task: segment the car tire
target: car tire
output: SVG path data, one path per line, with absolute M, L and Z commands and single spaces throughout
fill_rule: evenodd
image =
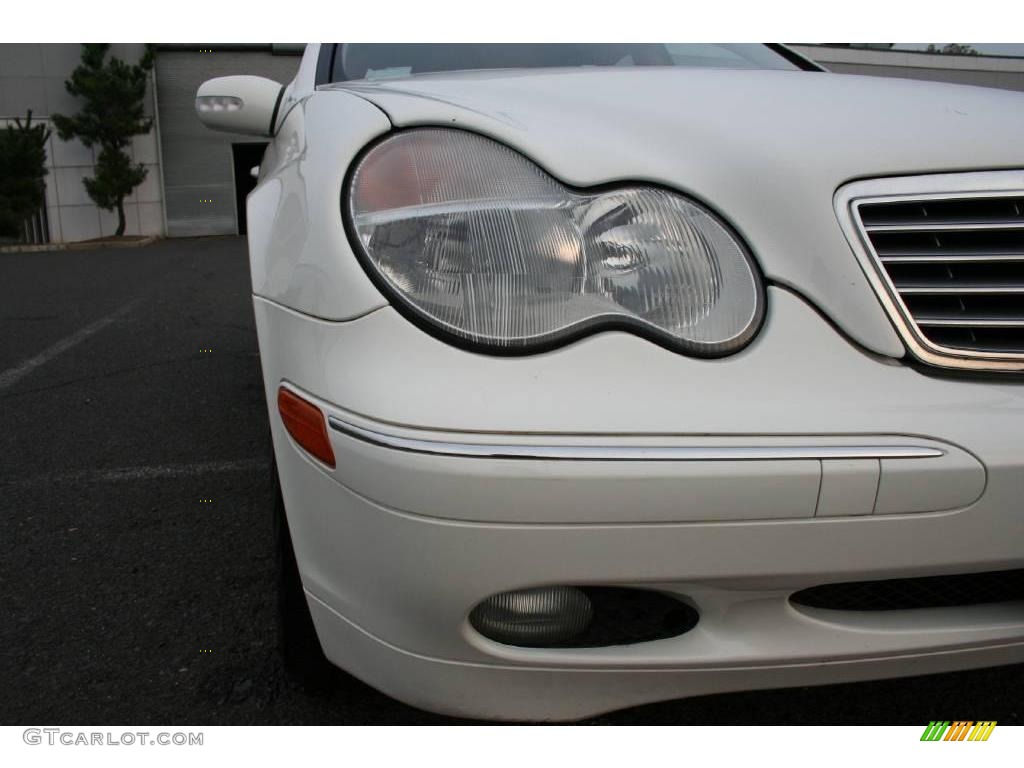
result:
M 303 589 L 288 525 L 283 498 L 275 466 L 273 471 L 274 499 L 273 523 L 275 536 L 277 593 L 278 641 L 283 668 L 288 679 L 308 693 L 328 693 L 336 687 L 340 672 L 325 656 L 317 636 L 305 593 Z

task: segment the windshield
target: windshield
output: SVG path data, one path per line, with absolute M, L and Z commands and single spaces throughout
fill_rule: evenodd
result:
M 797 70 L 802 68 L 769 46 L 760 44 L 612 44 L 345 44 L 333 46 L 333 60 L 330 65 L 330 81 L 370 80 L 446 71 L 525 68 L 612 67 L 662 66 Z

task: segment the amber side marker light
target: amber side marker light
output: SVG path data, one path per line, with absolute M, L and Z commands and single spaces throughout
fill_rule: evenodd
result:
M 323 414 L 316 406 L 284 388 L 280 388 L 278 394 L 278 409 L 285 427 L 294 440 L 307 452 L 331 468 L 335 468 L 335 459 L 329 439 Z

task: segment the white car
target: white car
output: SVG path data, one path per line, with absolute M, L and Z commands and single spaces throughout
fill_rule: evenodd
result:
M 433 711 L 480 718 L 569 720 L 647 702 L 708 693 L 909 675 L 1024 662 L 1024 97 L 1008 91 L 827 73 L 779 45 L 311 45 L 288 87 L 254 76 L 211 79 L 197 92 L 196 111 L 209 127 L 272 137 L 248 209 L 253 299 L 280 491 L 284 644 L 289 667 L 315 682 L 331 662 L 399 700 Z

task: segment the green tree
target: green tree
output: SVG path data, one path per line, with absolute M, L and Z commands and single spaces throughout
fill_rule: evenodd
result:
M 928 53 L 933 53 L 959 55 L 979 55 L 979 51 L 967 44 L 950 43 L 940 47 L 930 43 L 924 51 Z
M 45 198 L 46 152 L 45 146 L 50 134 L 44 122 L 32 126 L 32 113 L 30 109 L 24 122 L 17 118 L 0 132 L 0 237 L 17 238 L 22 237 L 25 220 L 43 206 Z
M 110 44 L 83 44 L 82 61 L 65 83 L 68 92 L 82 100 L 82 109 L 73 116 L 51 115 L 61 139 L 79 138 L 85 146 L 99 148 L 94 176 L 82 180 L 89 196 L 100 208 L 118 211 L 117 236 L 123 236 L 125 229 L 124 199 L 146 178 L 147 170 L 141 163 L 134 163 L 125 150 L 134 136 L 149 133 L 153 119 L 144 115 L 144 100 L 148 78 L 154 62 L 153 46 L 147 46 L 144 55 L 137 64 L 128 64 L 116 57 L 107 57 Z

